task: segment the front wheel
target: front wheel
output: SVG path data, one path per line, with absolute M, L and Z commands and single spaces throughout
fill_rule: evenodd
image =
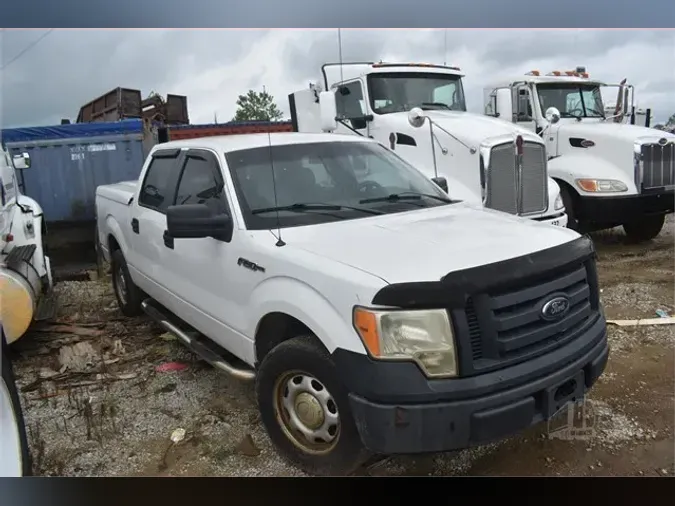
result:
M 260 365 L 256 383 L 256 393 L 262 421 L 274 446 L 282 456 L 307 473 L 319 475 L 347 475 L 353 472 L 367 460 L 368 453 L 363 446 L 350 407 L 347 390 L 339 379 L 336 369 L 327 352 L 314 336 L 300 336 L 281 343 L 266 356 Z
M 9 351 L 4 341 L 4 336 L 0 336 L 0 346 L 4 347 L 0 351 L 1 367 L 0 395 L 0 448 L 3 452 L 0 456 L 0 477 L 18 477 L 31 475 L 31 463 L 24 419 L 17 389 L 8 355 Z
M 623 224 L 623 227 L 629 241 L 633 243 L 639 243 L 651 240 L 658 236 L 664 225 L 665 221 L 665 217 L 664 213 L 659 215 L 645 216 L 638 221 Z
M 567 228 L 577 231 L 581 231 L 581 227 L 574 208 L 574 197 L 571 189 L 566 186 L 559 183 L 561 195 L 567 216 L 568 220 Z

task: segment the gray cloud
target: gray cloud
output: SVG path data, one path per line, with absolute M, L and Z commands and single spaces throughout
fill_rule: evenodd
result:
M 93 2 L 89 0 L 60 0 L 56 8 L 46 9 L 44 0 L 22 0 L 3 7 L 3 20 L 8 26 L 25 27 L 29 26 L 110 27 L 268 27 L 289 26 L 300 28 L 335 26 L 370 27 L 378 26 L 435 27 L 519 27 L 526 26 L 571 27 L 587 26 L 600 27 L 630 26 L 647 27 L 672 27 L 675 20 L 675 10 L 668 7 L 673 0 L 641 0 L 637 10 L 632 0 L 614 0 L 610 3 L 581 0 L 567 0 L 563 2 L 543 2 L 539 0 L 514 0 L 498 2 L 491 0 L 418 0 L 405 5 L 389 0 L 342 0 L 338 2 L 319 2 L 315 0 L 287 0 L 283 2 L 266 0 L 227 1 L 199 0 L 166 2 L 168 0 L 118 0 L 114 2 Z
M 118 86 L 141 90 L 145 96 L 153 90 L 161 94 L 182 92 L 171 88 L 173 84 L 191 73 L 197 74 L 207 66 L 232 63 L 237 60 L 250 42 L 266 33 L 250 31 L 126 30 L 56 30 L 0 74 L 1 95 L 0 116 L 3 125 L 26 125 L 56 123 L 62 118 L 74 119 L 83 104 Z M 43 32 L 31 31 L 6 31 L 2 33 L 1 61 L 5 64 Z
M 150 92 L 188 94 L 191 119 L 195 122 L 211 122 L 215 111 L 220 120 L 229 119 L 234 112 L 236 97 L 250 88 L 261 89 L 263 85 L 275 96 L 280 107 L 287 111 L 286 94 L 319 79 L 321 63 L 338 60 L 337 30 L 281 31 L 259 30 L 56 30 L 0 73 L 0 124 L 5 127 L 56 124 L 62 117 L 74 119 L 82 104 L 118 86 L 140 89 L 145 96 Z M 611 81 L 626 77 L 638 87 L 648 106 L 653 107 L 658 120 L 667 119 L 675 110 L 675 32 L 639 30 L 600 31 L 596 30 L 450 30 L 445 33 L 441 30 L 342 30 L 343 61 L 390 59 L 458 64 L 468 73 L 465 84 L 470 110 L 480 110 L 482 100 L 482 86 L 505 72 L 523 73 L 523 65 L 542 65 L 542 70 L 588 64 L 590 72 Z M 13 30 L 0 32 L 0 65 L 6 64 L 44 32 L 39 30 Z M 374 7 L 362 1 L 361 11 L 367 12 Z

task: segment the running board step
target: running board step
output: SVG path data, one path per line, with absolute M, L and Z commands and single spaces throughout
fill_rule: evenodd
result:
M 16 266 L 23 262 L 30 262 L 37 248 L 35 244 L 28 244 L 30 245 L 16 246 L 7 254 L 5 259 L 6 265 L 10 267 Z
M 37 308 L 34 316 L 34 320 L 41 321 L 53 319 L 56 315 L 58 303 L 56 291 L 52 290 L 47 293 L 43 294 L 39 300 Z
M 250 381 L 255 378 L 255 371 L 240 360 L 233 356 L 228 360 L 223 355 L 231 355 L 226 351 L 218 352 L 206 343 L 207 338 L 184 322 L 166 310 L 158 303 L 151 299 L 145 299 L 141 305 L 144 312 L 166 330 L 177 337 L 179 341 L 205 361 L 217 369 L 239 380 Z

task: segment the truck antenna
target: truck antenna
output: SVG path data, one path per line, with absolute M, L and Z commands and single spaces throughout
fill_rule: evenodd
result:
M 445 67 L 447 64 L 447 29 L 448 28 L 444 29 L 444 52 L 443 59 L 444 57 L 443 64 Z
M 274 206 L 276 209 L 278 206 L 278 200 L 277 195 L 276 180 L 274 168 L 273 157 L 273 152 L 271 140 L 271 133 L 268 127 L 267 133 L 268 139 L 268 145 L 270 165 L 271 170 L 273 187 L 274 199 Z M 280 223 L 279 210 L 277 209 L 276 210 L 277 241 L 275 245 L 279 247 L 285 246 L 286 244 L 283 240 L 281 234 L 281 228 Z M 266 120 L 271 121 L 269 114 Z

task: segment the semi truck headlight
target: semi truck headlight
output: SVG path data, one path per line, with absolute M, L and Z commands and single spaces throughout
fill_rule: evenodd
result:
M 558 194 L 554 203 L 554 210 L 559 210 L 563 209 L 564 205 L 563 200 L 561 194 Z
M 577 179 L 576 184 L 583 190 L 587 192 L 599 193 L 622 192 L 627 191 L 627 185 L 621 181 L 605 179 Z
M 362 307 L 355 307 L 353 315 L 354 326 L 372 358 L 387 360 L 411 360 L 417 363 L 428 377 L 453 377 L 457 375 L 457 364 L 454 337 L 448 313 L 444 310 L 374 310 Z

